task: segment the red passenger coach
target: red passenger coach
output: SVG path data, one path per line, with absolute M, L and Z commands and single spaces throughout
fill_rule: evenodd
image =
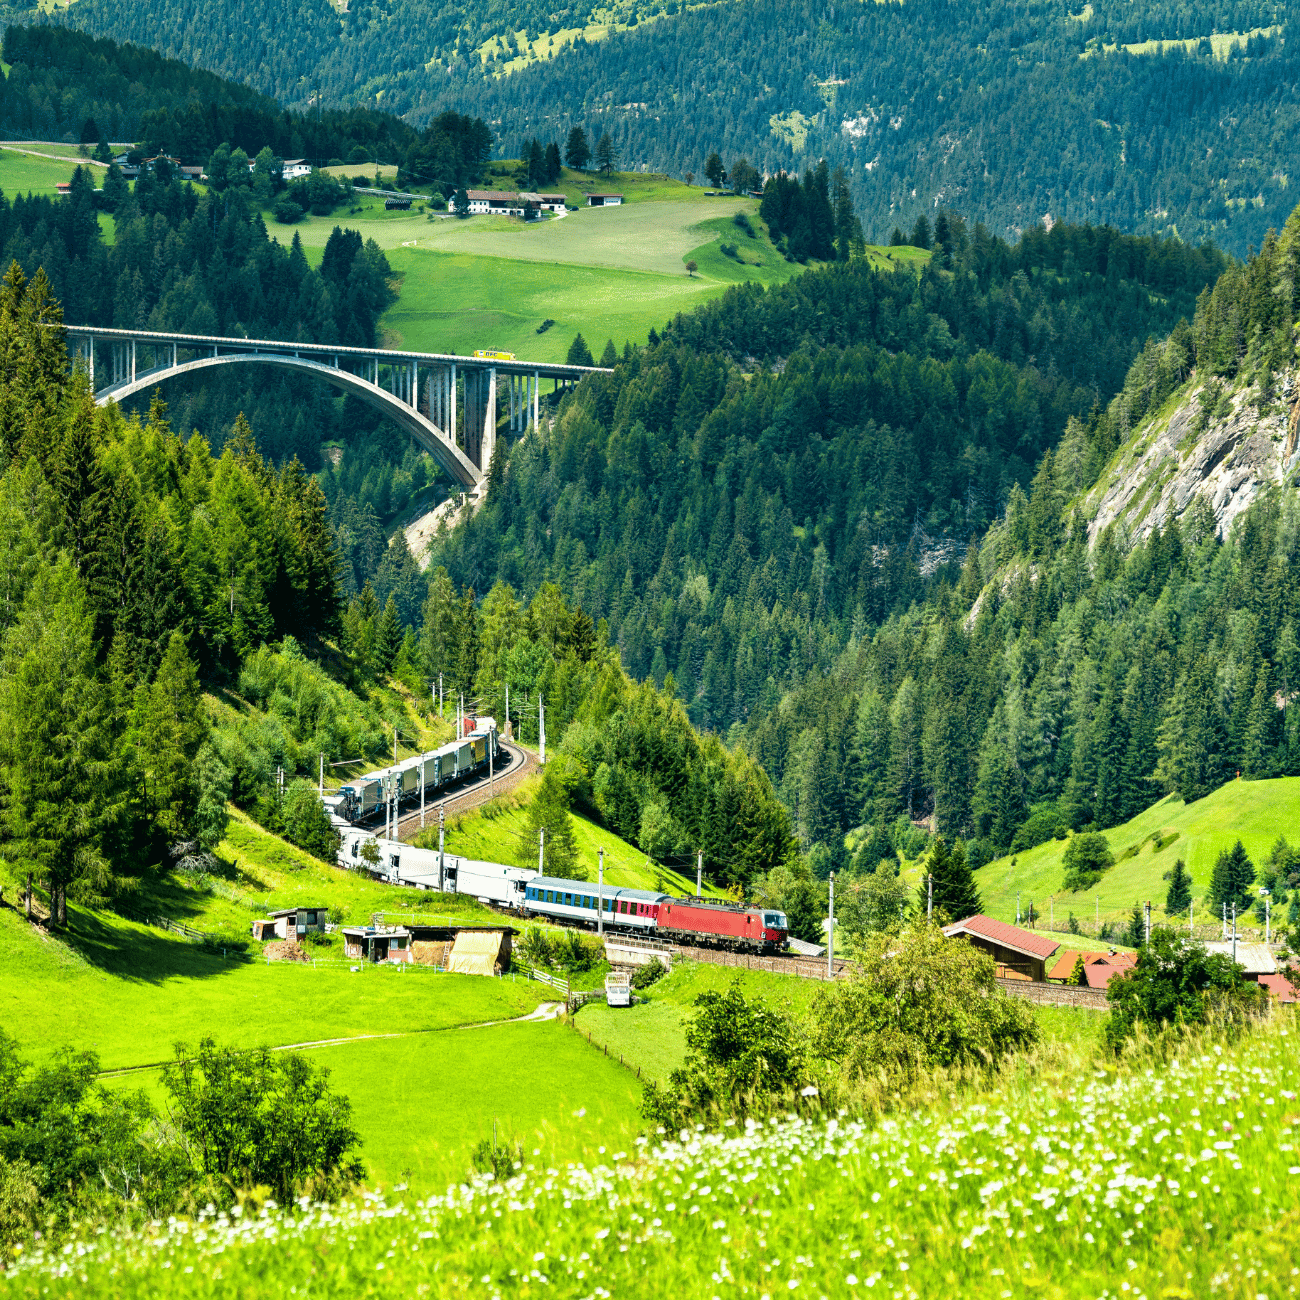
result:
M 656 934 L 674 942 L 761 952 L 783 952 L 787 945 L 788 927 L 785 915 L 775 910 L 748 908 L 732 904 L 710 904 L 694 900 L 668 899 L 660 903 Z

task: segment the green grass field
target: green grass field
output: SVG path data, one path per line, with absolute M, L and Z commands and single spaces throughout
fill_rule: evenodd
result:
M 375 1181 L 390 1184 L 400 1179 L 431 1191 L 466 1177 L 473 1147 L 495 1131 L 501 1145 L 522 1144 L 527 1155 L 538 1151 L 551 1161 L 600 1160 L 601 1149 L 622 1150 L 636 1137 L 640 1088 L 634 1073 L 603 1056 L 559 1020 L 456 1030 L 407 1038 L 348 1044 L 311 1050 L 310 1058 L 330 1068 L 332 1084 L 352 1099 L 356 1125 L 364 1140 L 363 1156 Z
M 936 1090 L 900 1115 L 873 1120 L 812 1115 L 610 1150 L 567 1168 L 543 1148 L 504 1186 L 482 1180 L 445 1197 L 358 1198 L 338 1208 L 162 1223 L 141 1235 L 92 1235 L 65 1248 L 27 1250 L 2 1284 L 7 1293 L 28 1297 L 161 1299 L 296 1292 L 324 1298 L 406 1293 L 458 1296 L 813 1296 L 970 1297 L 974 1300 L 1115 1296 L 1257 1300 L 1294 1294 L 1300 1211 L 1295 1095 L 1300 1073 L 1300 1037 L 1294 1012 L 1280 1012 L 1270 1022 L 1226 1040 L 1190 1039 L 1174 1051 L 1099 1061 L 1083 1042 L 1049 1044 L 1013 1059 L 995 1076 Z M 551 1095 L 548 1121 L 590 1126 L 575 1136 L 588 1147 L 623 1115 L 614 1079 L 605 1087 Z M 419 1153 L 437 1093 L 388 1100 L 371 1073 L 375 1116 Z M 451 1060 L 492 1070 L 488 1037 Z M 565 1044 L 520 1028 L 520 1039 L 561 1060 Z M 466 1121 L 450 1109 L 447 1126 Z
M 67 161 L 59 161 L 9 149 L 0 149 L 0 189 L 11 198 L 17 194 L 31 193 L 54 195 L 58 183 L 70 181 L 76 166 L 87 162 L 76 155 L 76 146 L 59 146 L 59 150 L 71 150 Z M 30 147 L 41 152 L 54 152 L 53 148 L 38 144 Z M 103 168 L 93 167 L 97 185 L 101 181 Z
M 1181 857 L 1192 874 L 1196 928 L 1219 924 L 1203 901 L 1217 855 L 1240 838 L 1257 868 L 1280 835 L 1300 841 L 1300 777 L 1264 781 L 1234 781 L 1189 806 L 1173 795 L 1153 805 L 1131 821 L 1104 832 L 1117 862 L 1092 889 L 1075 893 L 1063 892 L 1063 858 L 1068 841 L 1051 841 L 1034 849 L 994 861 L 976 875 L 986 914 L 1014 921 L 1017 891 L 1024 907 L 1032 899 L 1044 922 L 1048 919 L 1050 901 L 1059 928 L 1072 911 L 1083 923 L 1128 916 L 1134 904 L 1151 900 L 1154 914 L 1162 919 L 1168 885 L 1163 877 Z M 1154 846 L 1159 833 L 1163 847 Z
M 154 1064 L 171 1058 L 173 1044 L 211 1034 L 221 1043 L 239 1046 L 280 1045 L 378 1033 L 424 1031 L 510 1018 L 532 1011 L 542 999 L 543 986 L 517 980 L 448 975 L 364 966 L 355 974 L 342 965 L 319 969 L 292 963 L 232 962 L 150 927 L 70 906 L 70 939 L 43 938 L 12 910 L 0 911 L 0 1021 L 28 1054 L 40 1054 L 64 1046 L 97 1051 L 104 1069 L 121 1069 Z

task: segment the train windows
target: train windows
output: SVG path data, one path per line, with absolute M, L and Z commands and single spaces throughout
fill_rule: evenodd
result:
M 546 892 L 546 902 L 551 903 L 554 901 L 553 892 L 554 891 L 548 890 Z
M 564 893 L 564 905 L 568 906 L 572 906 L 572 895 L 569 893 Z

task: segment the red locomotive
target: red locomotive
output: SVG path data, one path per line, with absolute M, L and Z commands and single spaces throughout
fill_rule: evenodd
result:
M 788 926 L 784 913 L 769 909 L 746 908 L 735 904 L 714 904 L 695 900 L 666 898 L 660 903 L 655 934 L 671 942 L 772 953 L 785 951 L 788 939 Z

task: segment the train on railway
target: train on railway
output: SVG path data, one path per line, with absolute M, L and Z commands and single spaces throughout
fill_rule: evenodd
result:
M 466 735 L 434 750 L 360 776 L 341 787 L 337 797 L 331 801 L 334 810 L 347 824 L 358 825 L 384 814 L 386 801 L 396 798 L 399 811 L 419 802 L 421 796 L 437 795 L 476 774 L 486 772 L 498 755 L 498 734 L 494 718 L 469 718 L 465 720 Z
M 675 943 L 768 954 L 785 951 L 789 936 L 787 917 L 780 911 L 734 904 L 707 902 L 700 899 L 677 899 L 668 894 L 634 889 L 624 889 L 538 875 L 527 882 L 523 902 L 524 913 L 595 929 L 618 932 Z
M 768 954 L 785 952 L 788 942 L 788 920 L 780 910 L 673 897 L 667 893 L 548 876 L 536 870 L 468 859 L 459 855 L 375 837 L 365 830 L 348 828 L 341 837 L 339 864 L 350 869 L 363 869 L 394 884 L 471 896 L 483 903 L 533 917 L 588 929 L 694 946 Z M 365 840 L 375 840 L 378 853 L 368 862 L 361 853 Z

